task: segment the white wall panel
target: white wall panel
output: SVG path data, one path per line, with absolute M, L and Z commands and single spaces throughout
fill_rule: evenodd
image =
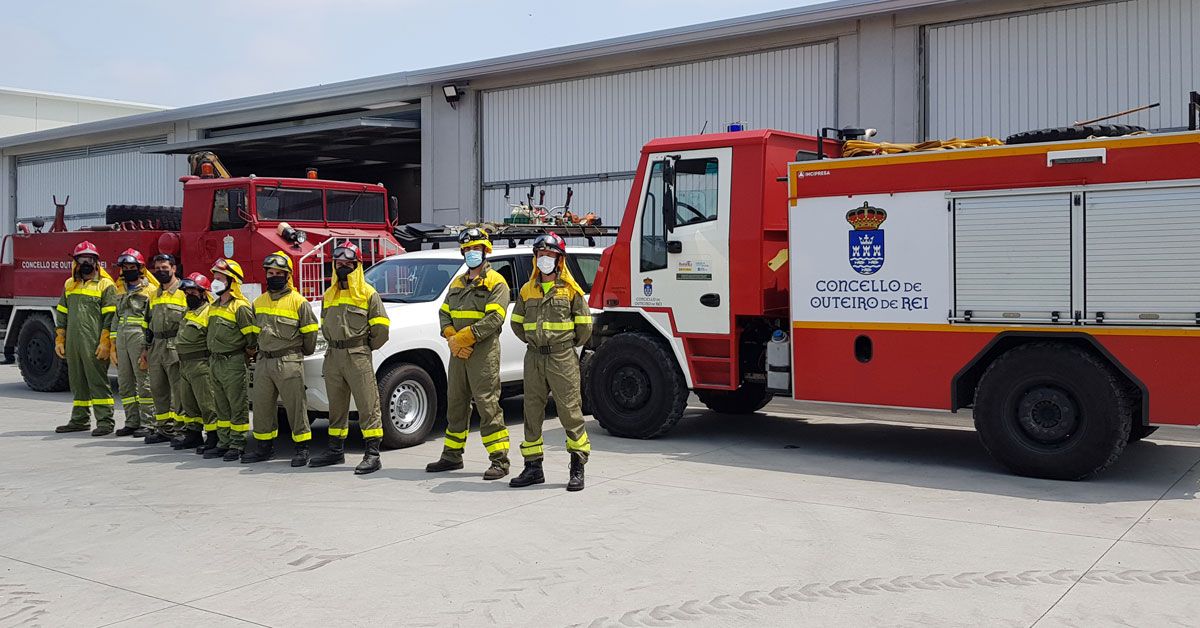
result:
M 1058 126 L 1160 101 L 1161 108 L 1116 119 L 1114 123 L 1139 124 L 1153 129 L 1186 126 L 1186 100 L 1188 91 L 1200 88 L 1200 0 L 1129 0 L 1116 2 L 1096 2 L 1066 8 L 926 28 L 927 91 L 926 96 L 926 138 L 970 137 L 988 135 L 1002 138 L 1019 131 Z
M 508 181 L 633 171 L 642 145 L 651 138 L 699 133 L 707 125 L 708 132 L 721 131 L 730 122 L 744 122 L 747 128 L 768 128 L 809 133 L 836 124 L 837 44 L 831 42 L 752 54 L 482 93 L 482 169 L 484 185 Z M 597 189 L 616 190 L 615 183 L 594 183 Z M 490 200 L 495 194 L 489 190 L 483 195 Z
M 139 153 L 136 147 L 125 147 L 122 152 L 82 149 L 56 157 L 52 155 L 23 157 L 17 160 L 16 190 L 17 194 L 17 221 L 37 216 L 54 216 L 52 196 L 56 195 L 60 201 L 70 195 L 67 211 L 68 228 L 104 224 L 103 214 L 108 204 L 182 205 L 182 190 L 177 178 L 186 156 Z

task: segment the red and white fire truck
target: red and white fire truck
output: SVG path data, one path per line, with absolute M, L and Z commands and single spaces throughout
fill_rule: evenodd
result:
M 121 251 L 132 247 L 142 252 L 148 261 L 157 253 L 171 254 L 179 260 L 179 273 L 208 272 L 214 261 L 221 257 L 237 260 L 246 274 L 243 292 L 252 300 L 261 294 L 265 279 L 260 260 L 279 249 L 293 257 L 298 288 L 309 300 L 319 300 L 327 284 L 333 244 L 348 239 L 360 246 L 366 264 L 403 251 L 394 237 L 387 193 L 382 185 L 320 180 L 310 168 L 307 178 L 231 177 L 210 153 L 206 161 L 196 164 L 195 175 L 182 177 L 183 207 L 108 205 L 106 225 L 67 230 L 64 218 L 66 203 L 57 205 L 55 222 L 43 233 L 41 224 L 17 224 L 17 233 L 4 236 L 0 258 L 13 260 L 0 266 L 0 330 L 5 330 L 4 351 L 7 363 L 16 360 L 27 386 L 40 391 L 67 390 L 67 366 L 54 352 L 53 311 L 71 267 L 71 253 L 78 242 L 88 239 L 100 249 L 101 265 L 111 269 Z
M 802 400 L 955 411 L 970 407 L 983 445 L 1000 463 L 1018 474 L 1057 479 L 1082 479 L 1112 464 L 1127 444 L 1161 425 L 1198 425 L 1200 413 L 1191 397 L 1200 361 L 1200 132 L 1181 132 L 1057 141 L 1067 130 L 1022 135 L 1024 143 L 978 148 L 841 158 L 840 142 L 774 131 L 751 131 L 653 140 L 644 147 L 617 243 L 606 251 L 590 298 L 598 316 L 595 352 L 586 362 L 585 391 L 598 422 L 613 434 L 644 439 L 664 434 L 682 417 L 690 390 L 714 411 L 752 413 L 778 393 Z

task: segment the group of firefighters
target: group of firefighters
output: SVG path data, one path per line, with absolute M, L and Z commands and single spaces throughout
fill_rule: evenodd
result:
M 193 449 L 205 458 L 255 463 L 273 459 L 280 405 L 286 413 L 295 447 L 291 467 L 344 464 L 350 400 L 354 400 L 366 448 L 355 474 L 379 471 L 383 435 L 380 401 L 371 355 L 388 340 L 390 322 L 381 298 L 364 277 L 361 253 L 351 241 L 333 248 L 333 278 L 323 297 L 321 321 L 295 286 L 292 259 L 280 250 L 263 259 L 267 289 L 252 303 L 242 294 L 243 270 L 233 259 L 218 259 L 207 275 L 196 272 L 180 279 L 177 260 L 170 254 L 156 254 L 148 267 L 141 252 L 129 248 L 117 258 L 118 278 L 114 280 L 101 265 L 98 249 L 86 240 L 75 247 L 71 274 L 57 306 L 55 352 L 66 361 L 74 399 L 70 422 L 55 429 L 60 433 L 91 430 L 92 437 L 113 434 L 115 403 L 107 377 L 110 363 L 116 367 L 125 423 L 115 435 L 143 438 L 145 444 L 168 443 L 176 450 Z M 535 269 L 520 291 L 509 322 L 514 333 L 528 345 L 524 360 L 524 470 L 509 483 L 518 488 L 544 482 L 542 428 L 548 396 L 553 393 L 570 455 L 568 491 L 584 489 L 584 467 L 591 449 L 582 418 L 578 348 L 588 340 L 593 324 L 584 293 L 568 269 L 564 239 L 551 232 L 534 240 Z M 441 457 L 425 467 L 428 473 L 462 469 L 472 404 L 481 416 L 480 433 L 491 464 L 482 477 L 491 481 L 509 475 L 509 437 L 500 406 L 500 332 L 507 318 L 509 285 L 486 261 L 493 248 L 487 231 L 472 227 L 459 234 L 460 249 L 468 269 L 452 281 L 439 313 L 439 326 L 450 350 L 445 439 Z M 316 352 L 318 332 L 327 344 L 322 373 L 329 398 L 328 447 L 323 454 L 311 456 L 302 358 Z M 249 373 L 253 372 L 253 414 L 248 400 Z

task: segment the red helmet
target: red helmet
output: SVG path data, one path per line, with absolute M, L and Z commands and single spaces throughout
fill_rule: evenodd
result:
M 206 292 L 210 291 L 211 285 L 209 278 L 203 274 L 196 272 L 190 274 L 181 282 L 180 286 L 182 289 L 193 288 L 198 288 Z
M 532 248 L 535 253 L 541 250 L 550 250 L 562 255 L 566 255 L 566 245 L 564 239 L 554 232 L 549 232 L 539 236 L 533 242 Z
M 90 255 L 99 257 L 99 252 L 95 245 L 88 241 L 83 241 L 76 246 L 72 255 L 72 257 L 78 257 L 84 255 Z
M 130 247 L 121 253 L 117 260 L 117 265 L 128 264 L 136 264 L 140 266 L 145 266 L 144 256 L 138 251 Z
M 360 249 L 354 244 L 347 240 L 336 246 L 333 251 L 333 259 L 336 261 L 361 261 Z

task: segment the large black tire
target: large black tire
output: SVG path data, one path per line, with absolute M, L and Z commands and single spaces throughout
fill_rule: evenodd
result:
M 657 337 L 644 333 L 621 333 L 603 342 L 588 361 L 586 386 L 593 415 L 601 426 L 615 436 L 644 439 L 654 438 L 667 432 L 684 416 L 689 390 L 672 353 Z
M 123 205 L 107 205 L 106 210 L 106 223 L 111 225 L 125 223 L 131 221 L 139 225 L 146 224 L 148 228 L 172 231 L 181 230 L 182 216 L 182 208 L 173 206 Z
M 17 361 L 20 372 L 27 385 L 34 390 L 44 392 L 61 392 L 69 389 L 67 363 L 55 355 L 55 327 L 49 315 L 40 313 L 28 315 L 22 324 L 18 333 L 17 348 Z
M 744 384 L 735 391 L 721 391 L 705 390 L 696 392 L 698 399 L 711 410 L 718 413 L 740 415 L 753 413 L 765 407 L 773 397 L 767 391 L 765 385 L 757 384 Z
M 1140 418 L 1135 417 L 1134 421 L 1131 427 L 1129 439 L 1130 443 L 1136 442 L 1148 437 L 1159 429 L 1158 426 L 1153 426 L 1143 425 L 1140 420 Z
M 1086 139 L 1090 137 L 1117 137 L 1147 130 L 1143 127 L 1132 125 L 1085 125 L 1042 129 L 1022 132 L 1011 135 L 1004 142 L 1010 145 Z
M 438 419 L 438 397 L 433 378 L 420 366 L 409 363 L 399 363 L 387 369 L 379 376 L 378 385 L 381 404 L 383 435 L 383 447 L 391 449 L 411 447 L 425 442 Z
M 1129 439 L 1135 395 L 1127 382 L 1097 356 L 1074 346 L 1055 343 L 1031 343 L 1009 350 L 990 365 L 981 379 L 975 398 L 974 422 L 983 445 L 996 460 L 1016 474 L 1047 479 L 1078 480 L 1095 474 L 1116 461 Z

